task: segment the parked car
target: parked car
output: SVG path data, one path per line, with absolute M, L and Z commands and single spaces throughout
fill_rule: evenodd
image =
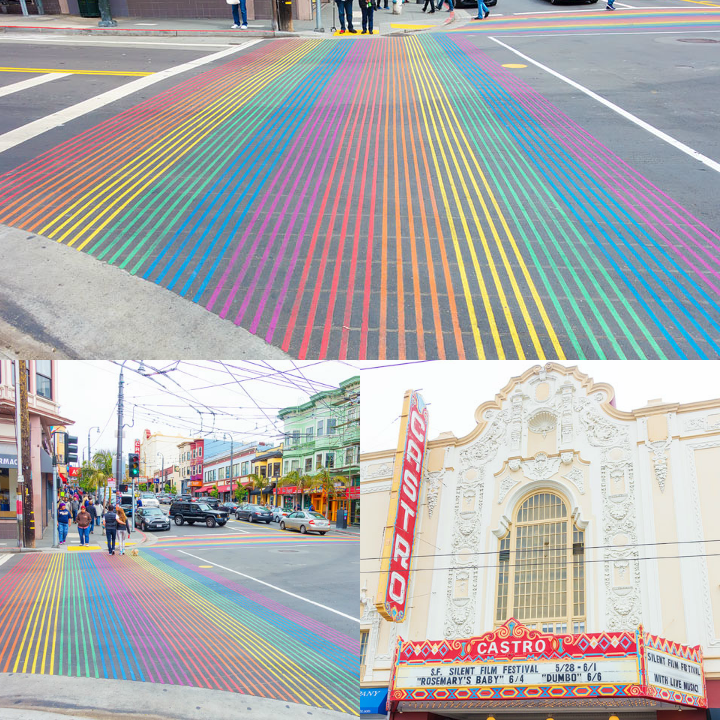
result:
M 272 514 L 268 508 L 255 504 L 246 504 L 239 507 L 235 514 L 237 520 L 246 520 L 251 523 L 256 522 L 264 522 L 268 525 L 272 520 Z
M 131 494 L 122 494 L 118 497 L 120 498 L 116 497 L 115 504 L 119 504 L 125 513 L 129 517 L 133 515 L 133 502 Z
M 169 519 L 159 508 L 151 507 L 142 507 L 138 509 L 134 519 L 135 528 L 140 527 L 145 533 L 149 530 L 170 530 L 171 525 Z
M 280 520 L 280 530 L 295 529 L 304 534 L 310 532 L 316 532 L 323 536 L 330 528 L 330 522 L 322 515 L 312 510 L 304 510 L 290 513 L 288 516 Z
M 234 501 L 228 501 L 219 504 L 218 508 L 226 511 L 230 515 L 234 515 L 240 506 L 240 504 Z
M 271 507 L 272 518 L 273 522 L 277 522 L 279 523 L 281 519 L 288 516 L 292 511 L 279 507 Z
M 169 514 L 173 519 L 176 525 L 181 525 L 185 522 L 192 526 L 195 522 L 203 522 L 209 527 L 213 527 L 216 525 L 223 526 L 227 523 L 228 517 L 227 513 L 210 507 L 207 503 L 201 502 L 194 502 L 176 501 L 171 506 Z

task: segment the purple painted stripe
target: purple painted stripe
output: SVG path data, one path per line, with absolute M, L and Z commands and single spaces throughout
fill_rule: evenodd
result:
M 273 611 L 312 632 L 324 639 L 351 653 L 359 655 L 360 647 L 359 640 L 355 640 L 333 629 L 326 625 L 282 604 L 272 600 L 237 583 L 229 580 L 212 571 L 198 568 L 195 563 L 177 558 L 169 553 L 159 550 L 154 551 L 171 562 L 176 563 L 221 584 L 255 603 Z
M 219 282 L 218 287 L 224 284 L 260 215 L 264 215 L 264 221 L 255 236 L 255 240 L 232 286 L 220 312 L 222 318 L 227 313 L 254 258 L 254 252 L 259 243 L 265 240 L 263 234 L 278 204 L 283 198 L 283 194 L 300 160 L 304 159 L 303 166 L 304 170 L 318 141 L 327 136 L 330 125 L 326 109 L 343 91 L 348 92 L 352 81 L 342 70 L 347 60 L 358 53 L 357 48 L 353 47 L 334 74 L 333 78 L 324 88 L 314 104 L 310 115 L 303 124 L 280 169 L 274 174 L 272 182 L 258 202 L 256 210 Z M 275 230 L 269 242 L 265 242 L 265 249 L 260 266 L 254 272 L 253 282 L 247 292 L 238 317 L 242 317 L 248 304 L 277 235 Z M 284 178 L 280 191 L 274 191 L 276 183 Z M 304 144 L 313 137 L 313 145 L 308 149 Z M 284 218 L 284 211 L 278 220 L 278 225 Z M 289 171 L 285 170 L 292 159 L 293 161 Z M 284 248 L 277 256 L 282 259 Z M 274 197 L 273 203 L 269 200 Z
M 720 236 L 695 217 L 557 108 L 527 84 L 502 68 L 466 41 L 456 42 L 468 55 L 492 77 L 505 86 L 533 117 L 539 120 L 548 134 L 554 137 L 602 185 L 642 220 L 651 224 L 670 250 L 698 275 L 701 280 L 719 294 L 720 288 L 690 260 L 689 254 L 711 274 L 720 280 L 720 273 L 696 250 L 700 250 L 720 267 L 720 244 L 713 243 L 712 236 L 720 242 Z M 695 244 L 695 248 L 679 237 L 678 232 Z M 687 229 L 688 222 L 693 225 L 692 230 L 698 237 L 693 237 Z M 678 224 L 662 207 L 678 218 L 683 224 Z M 660 232 L 660 227 L 666 230 L 675 242 Z M 624 193 L 625 189 L 635 191 L 636 195 Z M 688 254 L 683 253 L 679 244 Z

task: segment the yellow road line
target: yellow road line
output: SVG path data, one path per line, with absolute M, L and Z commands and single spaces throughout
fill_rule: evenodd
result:
M 391 29 L 409 29 L 414 30 L 427 29 L 437 27 L 433 24 L 397 24 L 391 23 Z
M 57 73 L 68 74 L 91 75 L 119 76 L 138 77 L 154 75 L 154 72 L 128 71 L 112 71 L 90 70 L 55 69 L 39 68 L 14 67 L 0 67 L 0 72 L 32 73 L 39 74 Z

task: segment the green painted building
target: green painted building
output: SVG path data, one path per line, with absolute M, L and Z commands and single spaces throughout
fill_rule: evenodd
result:
M 313 476 L 322 467 L 327 468 L 331 475 L 343 476 L 349 479 L 351 487 L 334 499 L 328 499 L 322 492 L 306 490 L 304 498 L 291 487 L 284 488 L 282 497 L 286 507 L 311 505 L 320 512 L 326 512 L 331 521 L 335 521 L 338 511 L 346 511 L 349 524 L 360 524 L 359 475 L 360 413 L 360 377 L 356 376 L 343 381 L 340 386 L 314 395 L 304 404 L 282 409 L 277 415 L 284 425 L 283 476 L 295 469 L 301 475 Z

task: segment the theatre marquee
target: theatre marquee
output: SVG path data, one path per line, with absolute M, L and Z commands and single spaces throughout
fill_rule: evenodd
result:
M 592 633 L 569 635 L 546 634 L 528 628 L 511 618 L 496 630 L 475 638 L 416 642 L 398 641 L 388 699 L 389 705 L 408 709 L 418 703 L 422 705 L 468 707 L 469 702 L 478 707 L 529 705 L 549 706 L 551 701 L 567 701 L 557 704 L 587 706 L 587 699 L 616 700 L 618 705 L 647 705 L 668 704 L 701 708 L 707 707 L 701 648 L 684 646 L 643 632 L 642 626 L 635 631 Z M 629 702 L 644 699 L 648 702 Z

